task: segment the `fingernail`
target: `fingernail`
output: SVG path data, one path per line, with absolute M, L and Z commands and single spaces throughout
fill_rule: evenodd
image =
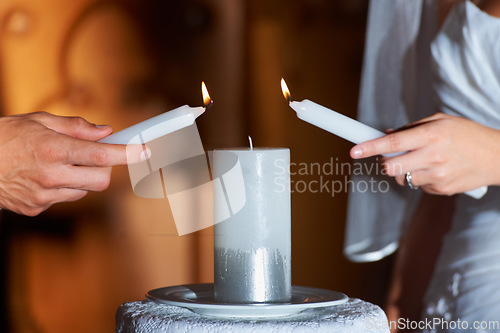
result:
M 146 147 L 146 150 L 144 150 L 141 152 L 140 159 L 141 161 L 145 161 L 148 160 L 151 156 L 151 151 L 150 149 Z
M 107 125 L 96 125 L 94 126 L 100 129 L 103 129 L 111 126 Z
M 354 158 L 358 158 L 362 156 L 362 150 L 358 148 L 356 148 L 352 150 L 352 155 Z

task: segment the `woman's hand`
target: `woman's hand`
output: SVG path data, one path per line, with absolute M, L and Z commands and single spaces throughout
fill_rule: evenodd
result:
M 384 159 L 384 167 L 387 174 L 395 178 L 399 185 L 406 185 L 405 178 L 406 172 L 411 172 L 411 181 L 414 186 L 420 187 L 428 193 L 448 195 L 469 191 L 485 185 L 500 185 L 500 131 L 479 124 L 464 118 L 439 113 L 406 126 L 402 130 L 392 132 L 381 138 L 365 142 L 357 145 L 352 148 L 350 153 L 352 158 L 357 159 L 383 154 L 407 152 L 401 155 Z
M 61 117 L 42 112 L 0 118 L 0 207 L 8 209 L 21 214 L 35 216 L 57 202 L 74 201 L 84 197 L 88 191 L 102 191 L 108 187 L 111 173 L 111 166 L 140 161 L 141 147 L 137 146 L 126 150 L 126 146 L 105 144 L 94 142 L 110 134 L 113 130 L 108 126 L 96 126 L 79 117 Z M 127 152 L 130 156 L 127 162 Z

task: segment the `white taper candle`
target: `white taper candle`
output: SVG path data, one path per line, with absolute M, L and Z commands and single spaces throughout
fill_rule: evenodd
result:
M 379 138 L 386 135 L 386 134 L 360 122 L 306 99 L 300 102 L 290 100 L 290 94 L 287 86 L 282 78 L 281 84 L 284 96 L 289 102 L 290 107 L 295 110 L 299 118 L 307 122 L 356 144 Z M 482 198 L 487 193 L 487 187 L 485 186 L 464 193 L 469 196 L 478 199 Z M 387 157 L 395 156 L 406 153 L 404 152 L 383 155 Z
M 187 105 L 182 106 L 149 119 L 120 131 L 100 140 L 101 143 L 122 144 L 143 144 L 186 127 L 193 124 L 197 117 L 204 113 L 206 109 L 203 107 L 190 107 Z

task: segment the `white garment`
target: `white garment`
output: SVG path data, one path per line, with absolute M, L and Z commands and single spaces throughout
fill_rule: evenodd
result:
M 430 44 L 437 30 L 436 7 L 436 0 L 377 0 L 370 3 L 358 115 L 359 120 L 380 130 L 399 127 L 416 120 L 433 114 L 435 109 L 432 103 L 430 52 Z M 400 236 L 408 222 L 421 194 L 392 182 L 390 191 L 377 192 L 361 191 L 354 192 L 349 196 L 348 213 L 344 252 L 350 260 L 361 262 L 378 260 L 394 252 L 398 245 Z M 373 178 L 380 179 L 380 175 L 354 175 L 351 179 L 357 184 L 370 182 Z
M 471 2 L 467 1 L 454 6 L 448 17 L 431 47 L 434 64 L 434 86 L 437 102 L 443 112 L 463 116 L 490 127 L 500 128 L 500 18 L 493 17 L 482 11 Z
M 425 317 L 430 318 L 442 318 L 448 320 L 462 320 L 471 324 L 475 321 L 497 321 L 496 329 L 485 330 L 480 332 L 500 332 L 500 187 L 491 187 L 487 195 L 480 200 L 471 199 L 463 195 L 457 197 L 451 231 L 446 234 L 425 300 Z M 434 61 L 434 89 L 437 102 L 444 112 L 466 117 L 484 125 L 500 129 L 500 20 L 483 12 L 471 2 L 466 2 L 455 5 L 432 45 L 432 53 Z M 447 332 L 448 330 L 432 330 L 428 332 Z
M 500 128 L 500 19 L 489 16 L 469 1 L 456 3 L 437 37 L 436 22 L 437 0 L 375 0 L 371 1 L 364 67 L 359 107 L 359 119 L 380 129 L 393 128 L 435 113 L 437 107 L 447 113 L 463 116 L 485 125 Z M 446 234 L 425 300 L 425 319 L 461 320 L 467 322 L 469 330 L 448 330 L 455 332 L 500 332 L 500 236 L 500 187 L 490 187 L 489 192 L 480 200 L 458 194 L 451 230 Z M 351 260 L 370 261 L 379 259 L 393 251 L 418 199 L 412 196 L 417 192 L 398 187 L 389 193 L 355 193 L 350 196 L 345 249 L 345 253 Z M 471 327 L 475 321 L 491 321 L 499 324 L 498 329 L 482 330 Z M 447 332 L 447 329 L 436 329 L 429 332 Z M 352 177 L 357 181 L 363 181 L 361 177 Z M 429 48 L 435 36 L 432 46 L 432 57 Z M 433 95 L 435 104 L 430 102 Z

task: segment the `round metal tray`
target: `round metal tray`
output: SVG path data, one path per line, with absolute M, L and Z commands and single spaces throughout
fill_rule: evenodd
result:
M 149 291 L 146 296 L 153 301 L 164 304 L 182 307 L 203 315 L 218 317 L 249 318 L 260 318 L 281 317 L 293 315 L 308 309 L 313 309 L 338 305 L 347 302 L 348 298 L 345 294 L 338 292 L 324 289 L 298 286 L 292 286 L 292 300 L 288 303 L 266 303 L 244 304 L 226 304 L 216 303 L 214 297 L 213 284 L 188 284 L 183 285 L 160 288 Z

